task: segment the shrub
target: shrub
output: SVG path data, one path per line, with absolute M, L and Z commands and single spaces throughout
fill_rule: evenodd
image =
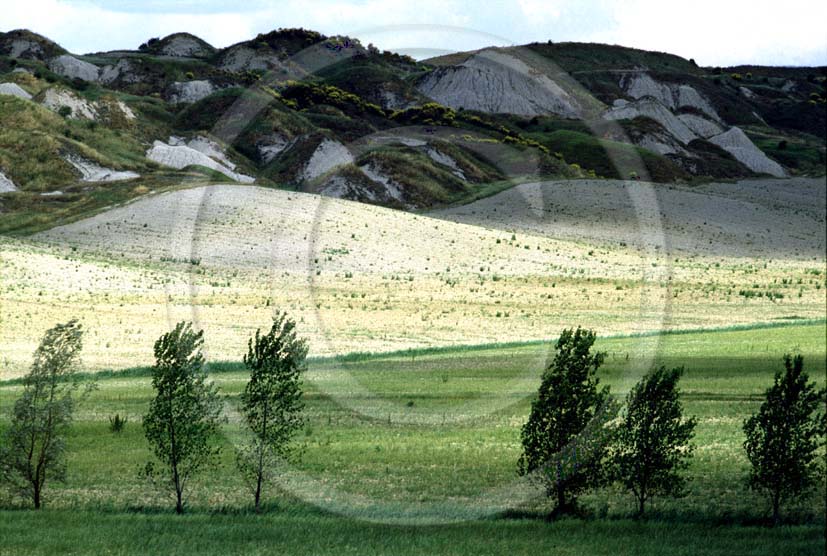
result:
M 453 109 L 434 102 L 430 102 L 419 106 L 412 107 L 394 112 L 391 116 L 391 119 L 402 124 L 419 124 L 434 125 L 453 126 L 457 114 Z
M 113 417 L 109 417 L 109 431 L 115 434 L 120 434 L 123 430 L 127 422 L 127 418 L 122 418 L 119 414 L 115 414 Z
M 64 106 L 60 106 L 57 112 L 61 117 L 67 118 L 72 115 L 72 111 L 71 107 L 63 105 Z

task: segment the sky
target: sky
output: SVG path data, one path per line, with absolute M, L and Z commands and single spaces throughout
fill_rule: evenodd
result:
M 149 38 L 186 30 L 220 48 L 280 27 L 303 27 L 331 35 L 349 35 L 384 49 L 410 54 L 418 58 L 493 45 L 523 44 L 535 41 L 574 41 L 607 43 L 674 53 L 707 66 L 749 64 L 772 65 L 827 65 L 827 33 L 822 22 L 827 21 L 827 2 L 807 0 L 766 1 L 762 0 L 695 0 L 691 2 L 668 0 L 493 0 L 485 2 L 454 0 L 245 0 L 0 0 L 0 31 L 27 28 L 51 38 L 70 51 L 78 54 L 117 49 L 134 49 Z

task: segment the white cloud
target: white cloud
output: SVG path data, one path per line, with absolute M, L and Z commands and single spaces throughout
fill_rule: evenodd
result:
M 827 18 L 827 3 L 804 0 L 787 0 L 783 3 L 760 1 L 745 2 L 740 1 L 700 0 L 690 3 L 677 3 L 654 0 L 630 0 L 620 5 L 615 5 L 613 11 L 615 23 L 612 30 L 592 35 L 593 40 L 620 44 L 651 50 L 666 51 L 697 60 L 700 65 L 731 65 L 745 63 L 801 65 L 827 62 L 827 46 L 822 24 Z
M 161 36 L 183 30 L 193 30 L 209 41 L 221 45 L 231 44 L 255 34 L 251 31 L 255 20 L 247 14 L 139 14 L 121 12 L 104 9 L 88 3 L 68 3 L 57 0 L 28 0 L 24 2 L 13 2 L 5 6 L 0 21 L 0 28 L 7 30 L 18 28 L 27 28 L 52 39 L 73 52 L 82 53 L 101 50 L 134 48 L 154 36 Z
M 518 0 L 519 7 L 523 15 L 526 17 L 529 24 L 538 25 L 543 25 L 559 19 L 561 15 L 561 11 L 558 3 L 548 0 Z
M 136 13 L 142 4 L 133 0 L 128 11 L 119 10 L 117 2 L 81 0 L 4 1 L 0 19 L 0 29 L 28 28 L 47 36 L 76 53 L 136 47 L 149 38 L 179 31 L 193 32 L 219 48 L 279 27 L 302 27 L 330 34 L 349 34 L 388 50 L 416 49 L 433 53 L 474 49 L 493 44 L 499 45 L 552 39 L 606 42 L 675 53 L 710 66 L 742 63 L 827 65 L 827 47 L 822 22 L 827 19 L 827 3 L 811 0 L 788 0 L 782 4 L 759 0 L 700 0 L 690 3 L 655 0 L 494 0 L 484 3 L 455 0 L 332 0 L 267 2 L 260 0 L 236 9 L 230 1 L 213 0 L 196 8 L 193 0 L 180 5 L 171 13 L 159 13 L 164 6 L 175 6 L 175 2 L 152 1 L 148 13 Z M 186 6 L 195 12 L 185 13 L 179 7 Z

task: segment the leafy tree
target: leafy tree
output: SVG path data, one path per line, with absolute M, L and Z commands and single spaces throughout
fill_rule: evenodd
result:
M 82 345 L 82 327 L 75 319 L 65 324 L 60 324 L 47 331 L 35 353 L 31 369 L 24 379 L 22 395 L 14 404 L 10 425 L 5 434 L 5 441 L 0 449 L 0 477 L 15 493 L 32 500 L 35 509 L 41 508 L 43 491 L 48 480 L 65 481 L 67 472 L 66 451 L 66 436 L 70 427 L 76 402 L 74 394 L 79 385 L 75 377 Z
M 594 331 L 565 329 L 555 344 L 556 353 L 543 375 L 537 398 L 532 403 L 530 415 L 521 432 L 523 451 L 518 462 L 518 474 L 529 475 L 545 487 L 547 496 L 556 498 L 556 506 L 552 515 L 572 511 L 576 506 L 576 496 L 581 492 L 599 485 L 605 480 L 603 455 L 609 436 L 604 425 L 613 416 L 614 404 L 610 403 L 608 386 L 598 391 L 599 380 L 595 374 L 605 358 L 603 353 L 590 353 L 596 337 Z
M 817 391 L 815 383 L 809 381 L 809 376 L 803 369 L 803 356 L 784 355 L 784 372 L 775 373 L 773 386 L 766 390 L 765 399 L 758 412 L 744 422 L 743 429 L 746 435 L 744 446 L 748 458 L 752 466 L 747 483 L 749 488 L 767 494 L 771 502 L 774 524 L 780 523 L 780 510 L 783 503 L 809 491 L 814 485 L 823 472 L 817 453 L 821 438 L 825 436 L 827 423 L 823 414 L 826 391 Z
M 677 384 L 683 373 L 682 367 L 668 370 L 664 366 L 645 375 L 628 394 L 626 414 L 616 434 L 612 459 L 615 475 L 625 488 L 633 493 L 637 501 L 639 517 L 644 514 L 645 504 L 652 496 L 659 495 L 682 496 L 685 492 L 685 479 L 679 472 L 687 468 L 693 447 L 689 443 L 693 436 L 696 423 L 694 418 L 684 419 Z
M 215 384 L 208 383 L 201 351 L 203 343 L 203 331 L 193 332 L 190 323 L 181 322 L 170 332 L 161 336 L 154 346 L 155 364 L 152 370 L 152 385 L 157 393 L 142 421 L 145 435 L 163 468 L 157 470 L 153 462 L 147 463 L 145 471 L 148 478 L 162 487 L 173 491 L 176 499 L 176 513 L 184 513 L 184 492 L 189 480 L 203 468 L 214 463 L 220 451 L 213 441 L 219 429 L 222 405 Z
M 275 470 L 280 462 L 287 461 L 297 454 L 291 439 L 304 424 L 302 393 L 300 378 L 306 368 L 305 361 L 308 349 L 306 340 L 297 338 L 295 321 L 289 319 L 284 312 L 276 316 L 269 332 L 262 336 L 258 329 L 254 338 L 248 341 L 248 352 L 243 361 L 252 375 L 241 396 L 241 412 L 251 433 L 251 441 L 239 450 L 237 458 L 238 467 L 253 492 L 256 511 L 260 511 L 260 504 L 263 484 L 272 478 Z

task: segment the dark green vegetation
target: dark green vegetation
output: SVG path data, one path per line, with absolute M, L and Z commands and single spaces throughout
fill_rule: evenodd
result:
M 607 150 L 611 150 L 613 154 L 628 165 L 638 158 L 642 161 L 652 180 L 660 182 L 669 182 L 689 178 L 687 172 L 669 159 L 637 146 L 610 140 L 597 138 L 589 132 L 562 129 L 550 132 L 536 132 L 529 135 L 553 151 L 561 153 L 564 158 L 573 162 L 601 177 L 616 179 L 630 179 L 628 175 L 621 175 L 615 163 L 607 157 Z M 741 175 L 748 175 L 741 171 Z
M 262 556 L 275 553 L 341 556 L 386 555 L 528 555 L 542 553 L 582 556 L 661 556 L 666 546 L 674 556 L 713 556 L 782 554 L 792 556 L 813 556 L 823 553 L 824 544 L 823 531 L 811 526 L 794 526 L 771 529 L 757 526 L 729 527 L 703 523 L 639 522 L 623 520 L 585 522 L 575 519 L 549 524 L 536 520 L 514 519 L 434 526 L 390 526 L 327 515 L 309 508 L 277 508 L 283 511 L 264 515 L 231 513 L 189 515 L 174 519 L 164 515 L 109 511 L 44 511 L 37 514 L 0 511 L 0 536 L 4 539 L 2 553 L 23 556 L 65 553 L 135 555 L 154 554 L 187 555 L 195 553 L 206 556 L 239 553 Z M 60 535 L 38 535 L 45 527 L 60 531 Z
M 823 477 L 824 471 L 817 453 L 819 447 L 824 445 L 824 426 L 827 421 L 825 406 L 827 391 L 818 389 L 815 383 L 809 382 L 809 375 L 803 370 L 803 357 L 785 355 L 784 360 L 785 371 L 776 373 L 773 386 L 766 391 L 766 399 L 757 413 L 744 422 L 746 438 L 744 445 L 752 467 L 749 477 L 750 488 L 766 493 L 772 502 L 773 519 L 778 524 L 781 518 L 781 505 L 809 490 Z
M 0 233 L 29 234 L 156 191 L 230 180 L 225 175 L 196 166 L 174 171 L 149 161 L 144 155 L 155 140 L 206 136 L 218 142 L 239 172 L 255 177 L 258 185 L 340 194 L 352 199 L 395 207 L 424 209 L 469 202 L 525 179 L 595 177 L 630 178 L 625 168 L 640 161 L 654 182 L 680 182 L 753 176 L 752 172 L 722 149 L 701 139 L 692 142 L 679 153 L 664 155 L 623 141 L 643 144 L 642 136 L 664 133 L 659 123 L 644 117 L 620 121 L 623 137 L 602 121 L 588 122 L 548 115 L 533 118 L 450 109 L 420 94 L 417 85 L 441 64 L 463 62 L 468 53 L 419 62 L 346 37 L 329 37 L 304 29 L 280 29 L 219 51 L 196 37 L 180 33 L 147 41 L 139 49 L 99 53 L 75 57 L 98 68 L 99 78 L 85 80 L 53 64 L 54 58 L 67 53 L 58 45 L 30 31 L 0 32 L 0 81 L 14 83 L 33 96 L 32 102 L 0 95 L 0 169 L 21 191 L 0 194 Z M 727 125 L 740 125 L 763 151 L 796 175 L 824 175 L 825 68 L 702 68 L 677 56 L 604 45 L 571 43 L 534 43 L 525 47 L 535 56 L 558 65 L 605 105 L 627 97 L 620 84 L 621 71 L 644 67 L 660 82 L 690 85 L 708 100 Z M 77 170 L 65 160 L 66 155 L 78 156 L 108 169 L 138 172 L 142 177 L 124 182 L 83 183 Z M 325 140 L 348 146 L 354 160 L 308 172 L 309 164 Z M 180 90 L 201 83 L 212 89 L 180 103 Z M 44 107 L 46 96 L 57 92 L 75 99 L 67 105 Z M 92 103 L 98 115 L 87 117 L 74 101 Z M 402 195 L 388 193 L 397 186 Z
M 222 466 L 193 485 L 189 517 L 173 517 L 167 500 L 150 494 L 136 472 L 149 453 L 138 423 L 153 394 L 146 369 L 99 375 L 99 388 L 80 411 L 67 445 L 69 476 L 66 484 L 51 487 L 46 511 L 36 515 L 6 501 L 0 525 L 4 549 L 11 554 L 84 553 L 256 553 L 287 552 L 332 554 L 533 553 L 542 550 L 574 554 L 662 554 L 665 545 L 675 554 L 821 554 L 824 550 L 824 477 L 813 494 L 792 503 L 782 517 L 797 524 L 767 529 L 765 520 L 772 512 L 764 496 L 744 489 L 750 465 L 743 449 L 742 422 L 758 409 L 785 352 L 802 353 L 811 376 L 823 387 L 825 372 L 825 324 L 821 323 L 767 328 L 598 339 L 593 348 L 607 354 L 597 374 L 615 395 L 624 396 L 643 373 L 635 364 L 654 354 L 651 365 L 686 366 L 680 387 L 685 414 L 697 417 L 696 450 L 686 474 L 690 481 L 686 498 L 653 498 L 644 522 L 631 521 L 636 509 L 634 497 L 613 486 L 581 496 L 585 517 L 545 523 L 549 503 L 541 492 L 522 500 L 514 467 L 520 453 L 520 427 L 526 419 L 550 346 L 537 344 L 451 349 L 311 361 L 305 384 L 308 423 L 301 437 L 306 449 L 294 472 L 280 480 L 281 489 L 265 499 L 266 516 L 257 516 L 236 471 L 232 453 L 240 432 L 232 420 L 224 426 Z M 211 376 L 229 397 L 226 407 L 230 414 L 250 376 L 240 364 L 210 365 Z M 20 382 L 0 384 L 0 405 L 5 405 L 20 394 Z M 130 419 L 121 434 L 109 433 L 107 417 L 119 411 Z M 472 517 L 470 522 L 412 527 L 404 522 L 453 520 Z M 357 518 L 402 521 L 401 525 L 370 524 Z M 45 527 L 61 531 L 61 535 L 37 535 Z
M 608 445 L 608 439 L 600 434 L 604 422 L 614 416 L 607 406 L 609 391 L 607 387 L 598 388 L 597 372 L 606 357 L 603 353 L 589 353 L 596 338 L 595 332 L 579 329 L 565 330 L 555 344 L 555 355 L 543 375 L 537 398 L 532 402 L 530 416 L 520 432 L 523 452 L 518 461 L 518 473 L 524 475 L 535 472 L 546 493 L 555 503 L 553 516 L 576 510 L 577 495 L 600 486 L 605 475 L 602 456 Z
M 633 388 L 626 399 L 626 411 L 614 442 L 612 458 L 614 471 L 617 478 L 627 490 L 633 493 L 638 503 L 638 515 L 643 516 L 647 502 L 655 495 L 682 496 L 686 493 L 686 480 L 681 472 L 688 468 L 694 446 L 690 444 L 697 422 L 695 418 L 684 418 L 682 404 L 679 398 L 677 384 L 683 372 L 682 368 L 667 369 L 662 366 L 649 372 Z

